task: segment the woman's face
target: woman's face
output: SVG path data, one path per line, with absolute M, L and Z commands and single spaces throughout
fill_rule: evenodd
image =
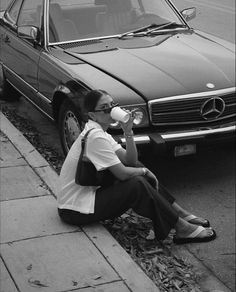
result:
M 104 94 L 103 94 L 99 100 L 96 106 L 94 111 L 91 113 L 90 112 L 90 117 L 92 115 L 93 120 L 100 124 L 101 125 L 107 127 L 112 123 L 115 121 L 111 118 L 110 111 L 111 108 L 114 107 L 114 102 L 111 96 Z

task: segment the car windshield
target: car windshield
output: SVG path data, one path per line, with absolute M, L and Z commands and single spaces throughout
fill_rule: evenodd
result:
M 176 24 L 175 28 L 184 24 L 178 15 L 165 0 L 49 0 L 49 43 L 61 42 L 65 42 L 73 40 L 81 40 L 95 38 L 100 38 L 112 36 L 117 36 L 121 35 L 125 36 L 131 34 L 125 34 L 128 32 L 140 32 L 140 29 L 152 27 L 160 27 L 167 23 L 174 23 Z

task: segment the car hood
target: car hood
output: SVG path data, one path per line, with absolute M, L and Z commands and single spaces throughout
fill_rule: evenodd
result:
M 103 44 L 106 49 L 96 51 L 96 49 L 82 53 L 80 47 L 71 49 L 68 52 L 94 67 L 113 77 L 132 89 L 148 100 L 160 97 L 210 91 L 214 85 L 214 90 L 231 87 L 235 86 L 234 65 L 234 54 L 222 46 L 199 35 L 194 33 L 187 33 L 164 36 L 158 36 L 152 37 L 140 38 L 140 46 L 137 40 L 133 38 L 135 45 L 132 45 L 132 40 L 104 40 Z M 211 85 L 209 89 L 209 82 Z

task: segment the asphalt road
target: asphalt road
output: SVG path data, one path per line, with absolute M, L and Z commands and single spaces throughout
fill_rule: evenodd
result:
M 209 243 L 193 244 L 186 246 L 190 251 L 231 290 L 235 292 L 235 151 L 233 145 L 217 146 L 199 151 L 197 155 L 166 161 L 145 161 L 154 171 L 170 190 L 180 203 L 189 209 L 195 214 L 208 218 L 215 229 L 218 236 L 216 240 Z M 213 34 L 231 42 L 235 43 L 235 4 L 234 0 L 174 0 L 175 5 L 180 9 L 193 6 L 197 7 L 197 18 L 189 23 L 194 27 Z M 44 117 L 23 100 L 19 102 L 9 105 L 25 118 L 31 121 L 32 125 L 36 127 L 41 134 L 42 139 L 61 154 L 61 149 L 56 127 Z

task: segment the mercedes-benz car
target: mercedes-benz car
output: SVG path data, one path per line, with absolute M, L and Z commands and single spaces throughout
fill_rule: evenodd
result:
M 13 0 L 7 8 L 2 9 L 0 16 L 0 34 L 1 48 L 0 59 L 1 91 L 4 98 L 17 98 L 22 95 L 58 125 L 63 150 L 66 154 L 81 131 L 86 120 L 82 106 L 85 95 L 90 89 L 102 89 L 107 91 L 121 107 L 136 111 L 134 130 L 134 139 L 138 146 L 146 146 L 156 153 L 169 152 L 177 156 L 195 153 L 199 144 L 230 140 L 235 138 L 235 107 L 236 103 L 235 92 L 235 50 L 233 44 L 203 32 L 191 28 L 187 22 L 197 15 L 194 7 L 179 11 L 170 0 Z M 125 144 L 119 124 L 115 123 L 110 125 L 109 131 L 120 143 Z

